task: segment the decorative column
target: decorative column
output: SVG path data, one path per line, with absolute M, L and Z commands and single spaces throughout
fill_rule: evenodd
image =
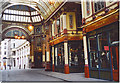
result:
M 54 60 L 54 46 L 52 46 L 52 71 L 54 72 L 55 71 Z
M 46 60 L 45 67 L 45 71 L 47 71 L 51 70 L 50 64 L 51 66 L 50 59 L 50 51 L 49 44 L 48 39 L 49 41 L 49 35 L 47 33 L 46 38 Z
M 84 49 L 84 53 L 85 65 L 84 72 L 85 70 L 85 77 L 88 78 L 89 78 L 89 69 L 88 62 L 88 58 L 87 45 L 86 35 L 84 33 L 83 38 Z
M 45 43 L 43 43 L 42 55 L 42 67 L 45 67 Z
M 66 39 L 64 42 L 64 50 L 65 62 L 64 70 L 65 74 L 69 74 L 69 70 L 68 57 L 68 43 Z

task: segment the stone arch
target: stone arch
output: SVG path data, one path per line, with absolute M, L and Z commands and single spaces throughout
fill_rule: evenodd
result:
M 6 27 L 6 28 L 2 30 L 2 39 L 5 39 L 7 37 L 5 35 L 8 31 L 13 30 L 19 30 L 25 33 L 26 35 L 26 39 L 29 39 L 30 35 L 30 31 L 26 28 L 21 26 L 10 26 Z

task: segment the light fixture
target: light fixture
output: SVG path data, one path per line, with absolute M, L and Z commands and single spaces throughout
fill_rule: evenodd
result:
M 55 3 L 55 0 L 48 0 L 49 4 L 52 5 Z
M 18 37 L 19 36 L 15 35 L 15 39 L 18 39 Z
M 20 39 L 20 36 L 18 36 L 18 39 Z
M 16 35 L 13 37 L 16 39 L 25 39 L 25 36 L 24 35 L 20 36 Z
M 20 37 L 23 39 L 26 37 L 23 35 Z
M 28 27 L 28 30 L 31 32 L 34 28 L 35 27 L 30 24 Z

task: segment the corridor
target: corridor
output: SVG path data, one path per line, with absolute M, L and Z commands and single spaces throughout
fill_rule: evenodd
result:
M 23 82 L 79 82 L 83 81 L 81 82 L 86 81 L 84 82 L 90 81 L 88 82 L 92 81 L 96 81 L 107 82 L 106 80 L 103 80 L 91 78 L 86 78 L 84 77 L 84 73 L 75 73 L 67 74 L 55 72 L 48 71 L 44 71 L 44 69 L 28 69 L 24 70 L 23 69 L 19 70 L 2 70 L 1 73 L 2 78 L 1 76 L 2 83 L 3 82 L 20 82 L 18 81 Z

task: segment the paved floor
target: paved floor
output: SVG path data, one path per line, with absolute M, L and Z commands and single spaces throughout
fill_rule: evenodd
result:
M 80 81 L 99 81 L 104 82 L 107 80 L 103 80 L 91 78 L 86 78 L 84 77 L 84 73 L 74 73 L 66 74 L 57 72 L 47 71 L 43 70 L 45 69 L 28 69 L 24 70 L 2 70 L 1 73 L 2 78 L 1 80 L 5 82 L 6 81 L 44 81 L 48 82 L 47 81 L 65 82 Z

